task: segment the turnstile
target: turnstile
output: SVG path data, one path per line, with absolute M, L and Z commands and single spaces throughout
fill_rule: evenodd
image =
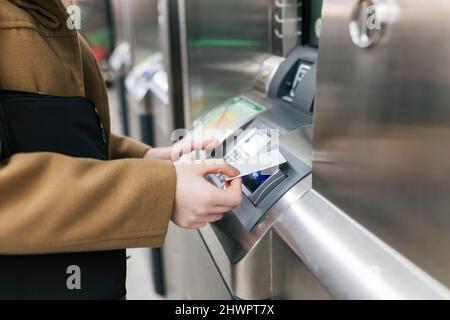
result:
M 347 299 L 450 299 L 447 249 L 449 220 L 447 213 L 448 154 L 440 147 L 447 141 L 449 73 L 444 66 L 448 66 L 449 48 L 442 44 L 442 32 L 447 35 L 450 28 L 434 28 L 438 22 L 447 21 L 450 4 L 443 0 L 430 5 L 427 1 L 385 0 L 327 0 L 324 4 L 322 21 L 313 23 L 321 37 L 318 61 L 314 57 L 314 48 L 300 46 L 289 54 L 271 79 L 268 92 L 243 89 L 224 103 L 217 101 L 226 90 L 238 91 L 234 84 L 251 77 L 249 57 L 256 58 L 258 49 L 245 50 L 241 47 L 228 57 L 223 56 L 202 60 L 215 49 L 204 49 L 205 41 L 194 42 L 190 38 L 186 61 L 190 71 L 186 93 L 187 109 L 205 123 L 213 123 L 215 112 L 229 120 L 249 108 L 258 109 L 245 123 L 239 121 L 235 129 L 244 131 L 235 137 L 236 145 L 246 142 L 249 150 L 262 141 L 272 141 L 273 137 L 253 139 L 252 130 L 270 128 L 280 129 L 279 149 L 288 162 L 268 174 L 259 174 L 243 179 L 244 203 L 220 221 L 196 231 L 184 231 L 172 225 L 167 239 L 165 260 L 169 298 L 218 299 L 278 299 L 342 298 Z M 276 1 L 268 6 L 294 10 L 308 1 Z M 204 30 L 204 21 L 187 22 L 195 35 L 210 35 L 215 29 Z M 199 6 L 205 11 L 218 7 L 198 0 L 184 3 L 187 12 Z M 241 4 L 256 18 L 259 4 Z M 237 17 L 225 15 L 220 21 L 228 22 Z M 227 87 L 233 74 L 241 77 Z M 226 88 L 216 92 L 216 83 L 222 83 Z M 221 186 L 221 180 L 211 176 L 211 182 Z M 244 152 L 235 152 L 232 157 L 241 156 Z M 259 83 L 257 75 L 250 83 Z M 318 99 L 313 99 L 316 85 Z M 232 5 L 229 1 L 222 12 Z M 228 148 L 223 154 L 230 156 Z
M 176 1 L 168 0 L 121 0 L 114 2 L 116 20 L 119 25 L 118 42 L 123 43 L 121 51 L 128 47 L 128 56 L 124 54 L 118 55 L 118 62 L 125 60 L 126 68 L 120 67 L 121 73 L 120 82 L 118 87 L 121 100 L 121 113 L 124 133 L 134 138 L 156 147 L 172 145 L 172 131 L 183 126 L 184 119 L 181 68 L 180 46 L 178 22 L 178 6 Z M 161 295 L 165 294 L 162 260 L 163 252 L 160 248 L 151 249 L 152 263 L 152 274 L 156 292 Z

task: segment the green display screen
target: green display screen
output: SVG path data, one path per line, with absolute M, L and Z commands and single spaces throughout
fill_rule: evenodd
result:
M 251 120 L 258 114 L 266 110 L 264 107 L 243 96 L 239 96 L 230 100 L 207 113 L 196 127 L 194 127 L 194 132 L 201 125 L 202 130 L 214 129 L 226 133 L 227 130 L 234 130 L 239 128 Z
M 239 128 L 243 122 L 245 122 L 252 118 L 257 114 L 265 110 L 265 108 L 241 96 L 233 99 L 214 109 L 205 116 L 202 122 L 205 129 L 217 129 L 222 130 Z

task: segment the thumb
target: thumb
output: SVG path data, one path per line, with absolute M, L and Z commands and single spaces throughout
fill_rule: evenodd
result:
M 196 140 L 188 141 L 187 148 L 185 145 L 185 149 L 189 148 L 189 151 L 198 150 L 205 150 L 209 151 L 213 150 L 219 146 L 219 140 L 215 139 L 211 139 L 207 140 L 201 141 Z
M 215 139 L 207 139 L 209 140 L 204 140 L 201 145 L 201 148 L 207 150 L 212 150 L 218 147 L 220 144 L 219 140 Z
M 239 175 L 239 171 L 235 168 L 227 164 L 225 161 L 221 160 L 214 160 L 213 162 L 209 163 L 203 164 L 200 169 L 200 173 L 205 176 L 209 174 L 222 174 L 229 177 L 233 177 Z

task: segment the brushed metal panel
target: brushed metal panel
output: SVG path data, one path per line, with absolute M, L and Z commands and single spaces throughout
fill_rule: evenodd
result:
M 376 1 L 397 7 L 396 21 L 392 21 L 383 26 L 381 41 L 367 49 L 360 49 L 352 42 L 349 31 L 350 18 L 357 0 L 329 0 L 324 2 L 322 33 L 319 58 L 318 89 L 315 118 L 313 162 L 313 188 L 391 246 L 446 285 L 450 287 L 450 213 L 449 182 L 450 178 L 450 40 L 450 2 L 446 0 L 418 0 Z
M 159 36 L 158 9 L 158 0 L 131 0 L 130 3 L 131 14 L 133 20 L 131 34 L 133 41 L 135 56 L 135 63 L 138 63 L 153 53 L 161 51 L 161 44 Z
M 333 298 L 327 290 L 323 286 L 315 275 L 288 245 L 283 238 L 279 237 L 274 227 L 272 233 L 272 248 L 271 252 L 272 260 L 272 273 L 273 293 L 274 299 L 303 300 L 328 300 Z
M 449 299 L 450 291 L 405 258 L 377 238 L 315 191 L 310 190 L 293 204 L 275 223 L 274 230 L 298 256 L 334 298 L 343 299 Z
M 161 42 L 159 33 L 158 8 L 158 4 L 159 0 L 112 0 L 112 8 L 115 26 L 115 36 L 117 44 L 128 42 L 132 49 L 133 61 L 134 65 L 140 62 L 150 54 L 161 51 Z
M 132 27 L 131 23 L 131 13 L 130 0 L 112 0 L 111 3 L 112 5 L 113 17 L 115 28 L 115 35 L 116 45 L 125 42 L 130 42 L 130 35 Z
M 185 108 L 185 121 L 188 128 L 198 116 L 227 99 L 250 89 L 254 84 L 260 65 L 270 50 L 270 24 L 271 0 L 254 1 L 228 0 L 179 0 L 182 44 Z
M 164 247 L 164 256 L 165 280 L 167 287 L 167 298 L 179 300 L 190 299 L 227 300 L 231 299 L 232 297 L 222 278 L 209 254 L 208 250 L 205 246 L 201 237 L 197 231 L 182 229 L 170 223 Z

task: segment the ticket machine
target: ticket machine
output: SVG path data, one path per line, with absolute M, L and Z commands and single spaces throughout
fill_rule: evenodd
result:
M 170 0 L 113 0 L 113 6 L 117 27 L 117 41 L 120 45 L 113 56 L 112 62 L 121 72 L 118 90 L 121 110 L 122 133 L 150 145 L 160 147 L 172 144 L 171 133 L 176 128 L 183 127 L 183 104 L 181 91 L 182 83 L 179 68 L 179 42 L 177 13 L 178 9 L 177 2 Z M 152 267 L 153 283 L 158 294 L 164 295 L 164 286 L 161 263 L 162 252 L 158 247 L 152 251 Z
M 185 231 L 171 224 L 165 246 L 165 269 L 168 298 L 251 299 L 264 299 L 329 298 L 329 295 L 293 252 L 273 230 L 272 225 L 289 206 L 311 187 L 311 176 L 312 131 L 317 65 L 317 42 L 309 41 L 306 35 L 318 18 L 310 19 L 310 1 L 275 1 L 271 7 L 256 1 L 244 2 L 220 3 L 223 10 L 223 21 L 228 27 L 237 25 L 227 32 L 227 39 L 213 42 L 214 30 L 218 29 L 221 22 L 216 20 L 216 29 L 203 27 L 198 21 L 187 27 L 193 34 L 186 37 L 190 56 L 185 57 L 184 62 L 190 62 L 186 72 L 185 103 L 192 102 L 185 110 L 185 115 L 192 115 L 187 121 L 193 121 L 192 133 L 195 137 L 198 129 L 219 131 L 218 139 L 223 142 L 213 156 L 233 162 L 247 159 L 264 152 L 278 150 L 286 162 L 242 177 L 243 203 L 222 220 L 209 225 L 198 231 Z M 208 11 L 209 5 L 206 1 L 182 2 L 185 12 L 190 12 L 190 6 Z M 252 21 L 230 14 L 239 7 L 251 17 Z M 210 181 L 220 187 L 224 184 L 220 176 L 209 176 Z M 248 30 L 247 39 L 236 40 L 241 34 L 242 28 Z M 269 13 L 273 16 L 273 30 L 265 20 Z M 217 104 L 225 94 L 238 93 Z M 200 113 L 202 103 L 206 110 L 200 117 L 193 118 Z M 271 45 L 263 41 L 272 37 Z M 198 39 L 200 34 L 209 40 Z M 298 30 L 304 29 L 304 37 Z M 272 54 L 267 54 L 271 46 Z M 217 44 L 223 45 L 220 51 Z
M 290 250 L 270 228 L 284 208 L 288 207 L 310 187 L 311 159 L 311 129 L 314 103 L 317 49 L 309 47 L 299 46 L 283 61 L 277 59 L 278 63 L 272 64 L 273 70 L 262 67 L 260 76 L 272 73 L 265 93 L 255 89 L 226 101 L 210 111 L 200 121 L 204 129 L 222 129 L 225 134 L 223 145 L 215 156 L 224 158 L 231 162 L 249 158 L 260 152 L 277 149 L 287 161 L 280 165 L 242 177 L 244 195 L 242 204 L 222 220 L 207 226 L 199 231 L 184 231 L 171 225 L 166 245 L 166 262 L 168 278 L 169 298 L 221 298 L 258 299 L 281 298 L 328 298 L 327 294 L 304 267 L 300 260 L 296 259 Z M 219 176 L 209 176 L 211 182 L 222 188 L 223 182 Z M 301 283 L 307 290 L 297 290 Z M 291 280 L 286 279 L 288 268 Z M 227 129 L 234 128 L 232 135 Z M 283 255 L 282 259 L 274 258 Z
M 311 159 L 311 132 L 313 116 L 317 63 L 317 48 L 299 45 L 285 59 L 271 56 L 263 62 L 254 89 L 226 101 L 204 115 L 193 129 L 194 134 L 200 126 L 203 130 L 214 129 L 221 133 L 222 146 L 216 151 L 215 157 L 224 158 L 230 162 L 248 159 L 262 152 L 278 149 L 286 161 L 282 164 L 246 175 L 242 178 L 244 195 L 242 204 L 222 220 L 201 229 L 199 233 L 181 230 L 171 225 L 166 247 L 166 264 L 168 268 L 169 298 L 206 298 L 209 289 L 212 298 L 266 299 L 271 298 L 328 298 L 327 294 L 314 279 L 301 263 L 272 231 L 271 226 L 283 209 L 288 207 L 310 187 Z M 224 182 L 220 176 L 209 176 L 211 182 L 222 188 Z M 296 290 L 296 281 L 300 281 L 309 289 Z M 212 278 L 207 283 L 200 280 L 206 273 Z M 286 268 L 290 269 L 290 280 L 286 279 Z M 182 266 L 178 273 L 175 266 Z M 285 258 L 273 260 L 279 255 Z
M 257 154 L 267 146 L 278 149 L 286 161 L 281 165 L 243 177 L 244 202 L 220 221 L 208 225 L 198 231 L 187 231 L 171 226 L 167 239 L 165 261 L 169 298 L 218 299 L 449 299 L 448 246 L 448 194 L 449 153 L 442 149 L 448 137 L 448 96 L 449 74 L 444 66 L 448 65 L 448 46 L 438 45 L 450 28 L 436 30 L 437 22 L 448 21 L 448 1 L 441 0 L 432 6 L 423 1 L 328 0 L 324 2 L 323 23 L 316 19 L 315 27 L 322 25 L 319 56 L 315 48 L 301 43 L 281 61 L 272 57 L 261 62 L 259 73 L 250 90 L 243 90 L 236 96 L 213 106 L 199 120 L 205 127 L 231 129 L 237 134 L 223 134 L 224 152 L 215 156 L 227 158 L 230 162 Z M 298 22 L 298 7 L 309 1 L 275 1 L 275 7 L 286 14 L 285 19 L 277 19 L 282 30 L 293 30 L 286 24 Z M 226 70 L 229 77 L 233 66 L 244 66 L 247 51 L 238 65 L 233 57 L 222 64 L 204 64 L 199 70 L 211 77 L 211 71 Z M 380 28 L 371 29 L 365 20 L 374 14 Z M 211 176 L 211 182 L 221 187 L 222 176 Z M 209 82 L 226 83 L 225 75 Z M 404 52 L 412 48 L 415 53 L 406 58 Z M 278 134 L 266 129 L 279 129 Z M 256 13 L 260 4 L 254 2 Z M 310 35 L 311 29 L 301 31 Z
M 228 137 L 223 148 L 225 152 L 224 157 L 229 163 L 242 162 L 258 155 L 258 153 L 271 151 L 277 149 L 287 161 L 280 166 L 270 167 L 243 177 L 243 191 L 245 196 L 242 204 L 233 213 L 248 232 L 252 231 L 278 200 L 295 185 L 311 172 L 311 167 L 284 142 L 284 138 L 289 137 L 292 131 L 312 125 L 312 115 L 315 92 L 317 49 L 303 46 L 299 46 L 291 52 L 288 56 L 278 67 L 271 79 L 267 94 L 263 95 L 259 91 L 254 90 L 234 98 L 219 106 L 211 112 L 216 118 L 221 119 L 222 123 L 209 119 L 209 114 L 205 117 L 210 127 L 217 128 L 221 127 L 226 117 L 233 118 L 241 126 L 234 126 L 235 132 Z M 221 183 L 216 177 L 212 177 L 213 181 L 221 188 Z M 262 70 L 261 74 L 266 74 L 267 70 Z

